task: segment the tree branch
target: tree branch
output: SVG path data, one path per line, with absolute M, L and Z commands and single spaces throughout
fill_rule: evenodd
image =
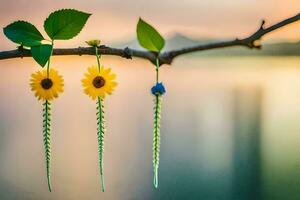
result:
M 238 46 L 243 46 L 247 47 L 251 49 L 254 48 L 259 49 L 261 48 L 261 44 L 257 43 L 256 42 L 262 38 L 265 35 L 275 30 L 292 23 L 297 21 L 300 20 L 300 13 L 298 13 L 298 14 L 266 28 L 264 27 L 265 21 L 263 20 L 258 30 L 250 36 L 243 39 L 238 39 L 227 41 L 201 45 L 197 45 L 193 47 L 189 47 L 172 51 L 166 52 L 161 55 L 161 59 L 162 59 L 164 63 L 171 64 L 174 58 L 180 55 L 193 52 L 206 50 L 220 48 Z
M 275 30 L 297 21 L 300 20 L 300 12 L 298 14 L 268 27 L 264 27 L 265 21 L 262 21 L 261 25 L 257 31 L 248 37 L 242 39 L 238 39 L 226 41 L 193 46 L 175 50 L 169 51 L 164 52 L 159 55 L 160 64 L 171 64 L 174 58 L 180 55 L 186 54 L 188 53 L 226 47 L 241 46 L 247 47 L 251 49 L 255 48 L 260 50 L 261 45 L 257 42 L 265 35 Z M 147 59 L 150 61 L 154 62 L 157 55 L 153 52 L 131 49 L 127 47 L 123 49 L 108 47 L 102 44 L 99 48 L 99 53 L 103 55 L 111 55 L 120 56 L 129 59 L 133 57 L 137 57 Z M 53 50 L 53 55 L 95 55 L 94 47 L 79 47 L 77 48 L 62 48 Z M 5 51 L 0 52 L 0 60 L 13 58 L 24 57 L 31 57 L 30 50 L 21 48 L 15 50 Z

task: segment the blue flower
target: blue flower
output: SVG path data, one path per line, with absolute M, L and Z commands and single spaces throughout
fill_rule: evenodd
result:
M 157 83 L 156 85 L 151 88 L 151 93 L 154 95 L 163 95 L 166 91 L 164 85 L 162 83 L 161 81 L 161 83 Z

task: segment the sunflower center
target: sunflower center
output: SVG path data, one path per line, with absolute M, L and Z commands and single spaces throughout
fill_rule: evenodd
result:
M 46 78 L 42 80 L 41 83 L 42 88 L 47 90 L 51 88 L 53 85 L 53 81 L 51 79 L 47 78 Z
M 105 84 L 105 79 L 104 78 L 100 76 L 96 76 L 93 80 L 93 83 L 94 87 L 99 88 L 103 87 Z

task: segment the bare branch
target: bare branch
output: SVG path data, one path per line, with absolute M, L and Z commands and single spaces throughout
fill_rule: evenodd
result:
M 263 20 L 258 30 L 254 33 L 248 37 L 241 39 L 236 39 L 227 41 L 198 45 L 192 47 L 188 47 L 180 49 L 169 51 L 164 52 L 159 55 L 159 59 L 161 64 L 171 64 L 174 58 L 181 55 L 193 52 L 208 50 L 212 49 L 229 47 L 238 46 L 244 46 L 252 49 L 253 48 L 260 49 L 261 45 L 257 42 L 265 35 L 275 30 L 285 26 L 292 23 L 300 20 L 300 12 L 294 16 L 279 22 L 273 25 L 268 27 L 264 27 L 265 21 Z M 123 49 L 109 47 L 102 45 L 99 48 L 99 53 L 103 55 L 113 55 L 123 57 L 129 59 L 133 57 L 137 57 L 147 59 L 152 62 L 156 59 L 157 55 L 153 52 L 131 49 L 127 47 Z M 53 55 L 95 55 L 95 50 L 91 47 L 79 47 L 77 48 L 66 48 L 54 49 Z M 0 60 L 13 58 L 24 57 L 31 57 L 30 50 L 21 48 L 15 50 L 5 51 L 0 52 Z
M 259 40 L 265 35 L 275 30 L 292 23 L 297 21 L 300 20 L 300 13 L 298 13 L 298 14 L 290 18 L 284 20 L 269 27 L 265 28 L 264 27 L 265 21 L 263 20 L 258 30 L 250 36 L 243 39 L 237 39 L 228 41 L 212 43 L 210 44 L 198 45 L 193 47 L 189 47 L 181 49 L 171 51 L 163 53 L 160 57 L 165 62 L 163 63 L 171 64 L 171 63 L 175 57 L 184 54 L 193 52 L 206 50 L 220 48 L 238 46 L 243 46 L 251 48 L 255 48 L 260 49 L 262 45 L 254 43 L 258 40 Z
M 99 47 L 99 53 L 103 55 L 114 55 L 130 59 L 133 57 L 137 57 L 144 58 L 150 60 L 156 60 L 156 56 L 153 52 L 143 51 L 131 49 L 127 47 L 123 49 L 113 48 L 102 45 L 100 46 Z M 53 50 L 53 55 L 57 56 L 60 55 L 95 55 L 95 49 L 92 47 L 79 47 L 77 48 L 57 48 Z M 0 52 L 0 60 L 21 57 L 19 58 L 27 57 L 31 57 L 31 51 L 27 49 L 19 48 L 15 50 L 5 51 Z

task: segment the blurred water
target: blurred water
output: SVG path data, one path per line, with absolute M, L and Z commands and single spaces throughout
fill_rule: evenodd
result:
M 300 162 L 299 153 L 300 123 L 300 57 L 217 57 L 207 57 L 196 58 L 192 56 L 177 59 L 172 66 L 164 66 L 161 70 L 161 77 L 168 90 L 163 99 L 162 118 L 161 160 L 159 171 L 159 190 L 154 190 L 152 184 L 152 117 L 153 98 L 149 92 L 154 80 L 154 69 L 149 62 L 137 59 L 133 61 L 112 57 L 104 57 L 102 63 L 106 66 L 111 66 L 118 76 L 119 85 L 114 95 L 105 99 L 107 127 L 107 134 L 105 140 L 104 171 L 106 180 L 106 191 L 102 194 L 98 169 L 98 159 L 96 133 L 95 103 L 82 93 L 80 81 L 87 67 L 95 63 L 94 57 L 72 57 L 54 57 L 52 64 L 65 77 L 65 91 L 53 104 L 52 136 L 53 160 L 52 164 L 53 192 L 48 193 L 44 165 L 44 159 L 41 126 L 41 103 L 34 98 L 29 88 L 29 78 L 31 73 L 38 69 L 31 58 L 0 61 L 0 199 L 114 199 L 118 200 L 147 199 L 192 199 L 215 200 L 246 200 L 254 199 L 291 200 L 300 198 Z

